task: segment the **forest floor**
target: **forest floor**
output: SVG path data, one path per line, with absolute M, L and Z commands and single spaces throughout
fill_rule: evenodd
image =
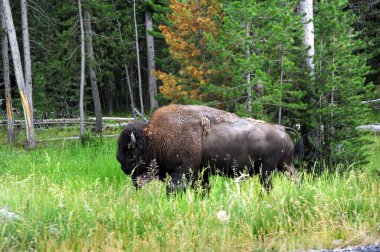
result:
M 373 140 L 369 155 L 369 163 L 363 167 L 353 164 L 348 168 L 338 167 L 338 172 L 317 176 L 300 171 L 300 184 L 293 183 L 283 174 L 275 175 L 273 190 L 268 194 L 263 193 L 257 176 L 242 183 L 237 183 L 233 180 L 217 176 L 212 177 L 211 193 L 205 197 L 198 195 L 192 190 L 188 190 L 181 196 L 166 196 L 164 183 L 154 180 L 137 192 L 134 188 L 130 178 L 123 174 L 115 157 L 117 139 L 92 137 L 92 133 L 88 134 L 89 140 L 83 147 L 77 140 L 40 142 L 35 150 L 25 150 L 21 143 L 11 146 L 5 144 L 6 137 L 4 128 L 0 128 L 0 251 L 27 251 L 31 250 L 46 251 L 251 251 L 287 251 L 344 248 L 350 246 L 380 243 L 380 136 L 370 135 Z M 54 128 L 47 130 L 37 129 L 37 140 L 76 135 L 79 129 L 67 127 L 63 129 Z M 24 139 L 22 133 L 16 138 Z

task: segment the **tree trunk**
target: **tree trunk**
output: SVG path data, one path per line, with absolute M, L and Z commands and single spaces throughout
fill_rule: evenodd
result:
M 6 104 L 7 122 L 8 142 L 12 144 L 15 140 L 14 124 L 14 120 L 12 107 L 11 90 L 10 82 L 9 67 L 9 63 L 8 50 L 9 52 L 8 44 L 8 40 L 6 34 L 4 33 L 2 37 L 2 50 L 3 72 L 3 77 L 5 89 L 5 100 Z M 6 27 L 5 20 L 3 14 L 2 2 L 0 0 L 0 12 L 1 26 L 2 30 L 6 31 Z
M 104 86 L 105 92 L 105 102 L 107 105 L 109 115 L 113 113 L 113 105 L 112 94 L 112 90 L 111 88 L 109 76 L 106 74 L 104 75 L 103 76 L 102 81 Z
M 250 114 L 248 115 L 251 115 L 252 109 L 252 94 L 251 77 L 251 73 L 249 70 L 246 77 L 247 87 L 247 95 L 246 108 L 246 112 Z M 250 29 L 251 23 L 247 21 L 246 20 L 245 27 L 245 36 L 247 40 L 250 36 Z M 250 47 L 248 43 L 246 54 L 246 58 L 248 61 L 251 56 L 250 49 Z M 248 20 L 248 17 L 247 18 Z
M 135 35 L 136 53 L 137 60 L 138 76 L 138 83 L 139 91 L 140 105 L 141 109 L 140 111 L 143 117 L 144 117 L 144 108 L 143 101 L 142 86 L 142 82 L 140 64 L 139 46 L 138 39 L 137 21 L 136 18 L 136 2 L 137 1 L 133 0 L 133 5 L 134 21 Z
M 31 107 L 31 113 L 34 114 L 33 104 L 32 85 L 32 72 L 31 61 L 30 44 L 29 31 L 28 20 L 27 1 L 25 0 L 21 0 L 20 3 L 21 10 L 22 28 L 23 46 L 24 62 L 25 84 L 26 86 L 28 99 Z
M 302 19 L 304 34 L 302 41 L 303 47 L 308 48 L 307 52 L 307 56 L 305 62 L 307 69 L 308 70 L 310 75 L 313 76 L 314 74 L 314 55 L 315 51 L 314 46 L 314 36 L 313 13 L 313 0 L 301 0 L 298 6 L 298 14 L 300 15 L 304 15 Z
M 125 61 L 124 65 L 126 77 L 126 83 L 128 88 L 130 99 L 131 104 L 132 108 L 132 113 L 135 119 L 136 119 L 136 114 L 135 110 L 136 110 L 134 101 L 133 96 L 133 91 L 132 84 L 129 77 L 129 73 L 127 64 Z M 119 38 L 122 43 L 123 41 L 123 39 L 121 31 L 121 25 L 118 19 L 117 20 L 119 34 Z
M 152 111 L 156 108 L 158 107 L 157 92 L 157 87 L 156 80 L 152 72 L 155 68 L 155 63 L 154 59 L 155 55 L 154 48 L 154 39 L 152 35 L 150 33 L 153 29 L 152 12 L 149 10 L 145 10 L 145 15 L 146 37 L 147 49 L 148 76 L 149 88 L 149 92 L 150 110 Z
M 281 62 L 280 79 L 280 98 L 279 109 L 278 120 L 278 124 L 282 125 L 281 124 L 282 120 L 282 97 L 283 87 L 282 89 L 283 84 L 284 68 L 284 46 L 285 45 L 281 44 Z
M 29 99 L 28 91 L 26 87 L 24 77 L 20 55 L 15 29 L 12 16 L 9 0 L 2 0 L 3 6 L 4 16 L 6 24 L 8 37 L 10 45 L 12 56 L 17 85 L 19 90 L 23 108 L 24 112 L 25 121 L 26 127 L 26 148 L 35 148 L 35 139 L 32 108 Z
M 325 138 L 326 146 L 329 148 L 327 149 L 328 153 L 327 158 L 328 158 L 330 167 L 332 167 L 333 163 L 331 150 L 333 149 L 331 145 L 331 136 L 334 135 L 334 124 L 331 122 L 334 122 L 334 106 L 335 102 L 334 97 L 335 91 L 335 87 L 333 86 L 331 91 L 330 98 L 330 103 L 328 107 L 330 111 L 329 114 L 328 122 L 328 126 L 325 130 L 326 134 Z M 332 37 L 332 48 L 335 48 L 335 40 L 336 42 L 335 32 L 333 32 Z M 335 76 L 334 69 L 333 67 L 331 74 L 331 82 L 334 83 Z M 332 53 L 332 65 L 335 65 L 335 61 L 334 50 Z
M 127 64 L 125 64 L 124 67 L 125 67 L 126 77 L 126 82 L 128 87 L 131 103 L 132 109 L 132 113 L 135 118 L 136 118 L 136 114 L 135 109 L 136 109 L 133 97 L 133 92 L 132 85 L 130 80 L 128 68 Z
M 78 6 L 79 18 L 81 37 L 81 69 L 80 90 L 80 99 L 79 103 L 80 117 L 80 140 L 82 144 L 84 141 L 84 130 L 85 132 L 84 123 L 84 96 L 85 76 L 85 48 L 84 33 L 83 20 L 82 15 L 81 0 L 78 0 Z
M 96 77 L 96 73 L 94 67 L 95 60 L 93 50 L 92 39 L 91 18 L 89 13 L 85 9 L 83 10 L 84 16 L 84 25 L 85 31 L 87 38 L 87 51 L 89 59 L 89 64 L 88 62 L 89 69 L 91 86 L 94 106 L 96 120 L 95 125 L 95 132 L 101 132 L 102 130 L 102 117 L 101 104 L 100 100 L 98 87 Z
M 303 100 L 308 106 L 307 111 L 313 111 L 317 108 L 318 104 L 317 100 L 318 96 L 316 94 L 315 87 L 312 80 L 314 79 L 314 37 L 313 14 L 313 0 L 300 0 L 300 1 L 297 7 L 297 14 L 302 16 L 301 23 L 302 21 L 304 34 L 302 40 L 302 46 L 307 49 L 304 66 L 308 74 L 305 79 L 305 83 L 308 83 L 303 86 L 303 90 L 307 93 Z M 320 136 L 318 130 L 319 127 L 316 128 L 312 122 L 319 123 L 319 118 L 311 118 L 305 121 L 301 125 L 301 132 L 303 139 L 305 150 L 305 160 L 312 164 L 315 160 L 320 158 L 320 153 L 318 147 L 314 145 L 314 142 L 320 143 Z M 312 114 L 313 117 L 316 114 Z

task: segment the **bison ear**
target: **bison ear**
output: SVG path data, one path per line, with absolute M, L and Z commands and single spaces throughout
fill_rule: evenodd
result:
M 133 132 L 132 131 L 130 138 L 131 136 L 131 146 L 134 150 L 136 147 L 136 139 Z

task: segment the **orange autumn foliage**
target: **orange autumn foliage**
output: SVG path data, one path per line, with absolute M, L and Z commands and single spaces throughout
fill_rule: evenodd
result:
M 160 91 L 166 99 L 176 102 L 182 102 L 192 100 L 196 100 L 203 101 L 207 96 L 201 92 L 202 86 L 213 82 L 213 76 L 219 74 L 217 70 L 212 68 L 211 62 L 214 55 L 208 51 L 207 44 L 209 36 L 214 39 L 220 37 L 221 25 L 224 16 L 220 15 L 221 9 L 220 3 L 215 0 L 203 0 L 184 2 L 177 0 L 172 0 L 170 6 L 171 13 L 167 15 L 170 25 L 168 26 L 160 25 L 159 28 L 164 36 L 172 58 L 180 64 L 180 69 L 177 74 L 167 73 L 160 71 L 154 71 L 155 77 L 163 82 Z

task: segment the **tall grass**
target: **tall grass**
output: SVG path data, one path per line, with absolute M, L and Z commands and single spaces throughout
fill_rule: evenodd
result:
M 189 190 L 181 196 L 166 196 L 164 184 L 155 180 L 138 191 L 134 190 L 131 180 L 122 173 L 115 158 L 116 140 L 112 139 L 92 141 L 84 147 L 76 142 L 67 142 L 40 147 L 33 151 L 27 151 L 18 147 L 0 146 L 0 208 L 17 214 L 18 218 L 8 219 L 0 216 L 0 250 L 77 251 L 176 251 L 284 251 L 315 248 L 329 248 L 378 242 L 380 235 L 380 182 L 379 178 L 380 162 L 379 157 L 380 141 L 377 137 L 371 162 L 365 170 L 354 165 L 345 173 L 325 174 L 317 177 L 301 172 L 299 184 L 289 181 L 286 176 L 279 174 L 275 176 L 273 189 L 269 194 L 263 193 L 257 177 L 251 178 L 243 183 L 236 183 L 230 179 L 219 177 L 212 177 L 212 190 L 208 196 L 202 197 Z M 217 214 L 221 210 L 227 211 L 226 219 L 218 219 Z

